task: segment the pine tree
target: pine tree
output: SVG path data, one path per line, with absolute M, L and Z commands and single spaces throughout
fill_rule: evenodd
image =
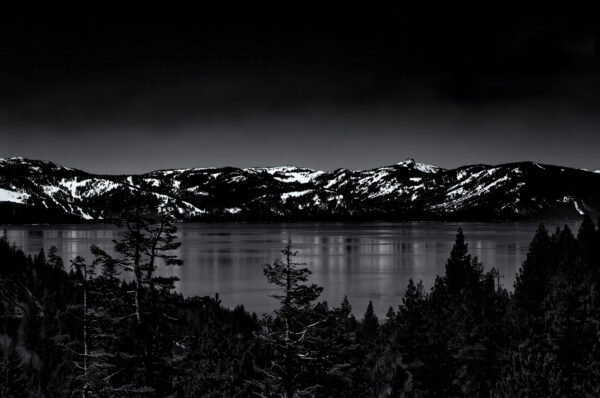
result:
M 422 281 L 415 285 L 414 281 L 410 279 L 399 309 L 397 320 L 399 324 L 399 331 L 398 341 L 401 346 L 401 352 L 406 363 L 412 363 L 420 354 L 420 350 L 423 346 L 423 330 L 426 326 L 426 297 Z
M 370 300 L 363 318 L 362 327 L 363 334 L 368 338 L 374 339 L 378 331 L 379 326 L 379 321 L 377 316 L 374 311 L 374 306 Z
M 126 210 L 119 224 L 125 228 L 124 239 L 114 242 L 116 255 L 112 256 L 96 246 L 90 247 L 94 258 L 93 267 L 86 268 L 88 273 L 92 268 L 100 267 L 101 275 L 88 283 L 88 298 L 93 300 L 93 322 L 89 330 L 92 336 L 88 336 L 95 345 L 94 355 L 97 365 L 95 369 L 103 372 L 104 392 L 114 394 L 163 394 L 169 386 L 169 378 L 160 376 L 171 372 L 169 359 L 172 355 L 174 340 L 170 335 L 170 325 L 176 318 L 171 315 L 172 305 L 177 296 L 171 294 L 176 277 L 166 278 L 156 274 L 159 266 L 182 265 L 182 261 L 172 253 L 181 245 L 177 240 L 173 206 L 167 204 L 157 208 L 140 197 L 135 203 L 135 207 Z M 121 285 L 120 276 L 128 273 L 133 275 L 133 281 Z M 75 279 L 82 280 L 85 270 L 81 265 L 76 267 Z
M 386 323 L 394 323 L 396 319 L 396 313 L 393 307 L 391 306 L 390 305 L 386 314 Z
M 428 388 L 426 383 L 430 382 L 429 375 L 429 358 L 428 339 L 429 327 L 427 311 L 427 299 L 422 282 L 416 284 L 410 279 L 396 317 L 397 330 L 392 343 L 396 346 L 402 365 L 393 370 L 392 389 L 392 396 L 396 397 L 405 396 L 418 396 L 425 393 Z
M 99 279 L 111 286 L 116 287 L 119 283 L 119 274 L 120 276 L 119 262 L 109 255 L 106 252 L 95 245 L 90 245 L 90 251 L 94 258 L 94 264 L 93 262 L 94 269 L 100 268 L 100 275 Z
M 445 272 L 446 283 L 450 291 L 459 291 L 462 286 L 465 282 L 466 273 L 466 269 L 469 265 L 471 261 L 471 257 L 468 252 L 468 245 L 466 244 L 462 228 L 459 228 L 456 237 L 450 256 L 446 263 Z
M 543 310 L 542 305 L 548 289 L 548 285 L 551 275 L 555 272 L 557 265 L 556 259 L 553 254 L 552 240 L 542 223 L 538 229 L 529 247 L 526 259 L 519 270 L 515 283 L 513 305 L 516 310 L 514 314 L 518 318 L 514 320 L 517 330 L 523 331 L 520 334 L 525 336 L 529 334 L 529 328 L 532 327 L 539 329 L 542 318 Z
M 346 295 L 344 298 L 340 306 L 340 318 L 342 319 L 344 327 L 348 330 L 355 331 L 357 326 L 357 322 L 352 312 L 352 307 Z
M 444 281 L 447 287 L 448 293 L 452 296 L 457 296 L 466 288 L 476 288 L 482 273 L 482 266 L 468 252 L 468 246 L 465 240 L 462 228 L 459 227 L 454 244 L 449 257 L 446 263 Z
M 71 261 L 71 270 L 70 274 L 71 280 L 75 283 L 78 290 L 78 302 L 74 303 L 67 307 L 66 312 L 72 324 L 77 327 L 74 339 L 68 335 L 58 336 L 56 340 L 59 346 L 63 347 L 65 354 L 72 356 L 73 369 L 77 369 L 74 378 L 74 384 L 67 387 L 70 391 L 80 393 L 83 398 L 102 396 L 106 386 L 111 386 L 107 381 L 112 370 L 111 366 L 106 359 L 109 355 L 96 340 L 97 336 L 103 336 L 105 332 L 99 329 L 99 313 L 94 299 L 95 271 L 94 267 L 87 264 L 83 257 L 78 256 Z
M 47 258 L 47 264 L 53 268 L 51 269 L 58 270 L 64 270 L 64 263 L 61 257 L 56 254 L 58 250 L 56 246 L 52 246 L 49 250 Z
M 174 207 L 169 204 L 156 208 L 140 199 L 134 208 L 125 211 L 121 223 L 125 228 L 124 238 L 115 244 L 115 250 L 120 256 L 117 261 L 121 270 L 132 273 L 134 285 L 133 294 L 133 312 L 131 316 L 135 317 L 139 339 L 142 343 L 143 373 L 144 384 L 158 393 L 157 388 L 165 381 L 158 374 L 167 362 L 164 357 L 172 355 L 170 344 L 158 344 L 165 339 L 161 336 L 168 331 L 167 325 L 174 318 L 169 315 L 164 303 L 159 303 L 159 293 L 168 294 L 174 287 L 175 277 L 164 277 L 156 275 L 158 265 L 169 266 L 179 266 L 184 263 L 173 253 L 181 244 L 177 240 L 174 212 Z M 107 277 L 113 273 L 113 259 L 103 255 L 104 273 Z
M 596 229 L 596 227 L 587 214 L 585 214 L 577 235 L 577 239 L 579 247 L 581 268 L 582 267 L 585 274 L 586 284 L 591 285 L 592 290 L 596 290 L 597 278 L 598 274 L 600 271 L 600 250 L 598 250 L 600 239 L 598 239 L 599 233 Z
M 417 316 L 425 316 L 424 312 L 425 296 L 422 283 L 415 285 L 414 281 L 410 279 L 399 309 L 395 314 L 393 327 L 384 328 L 384 335 L 387 335 L 386 344 L 394 357 L 393 361 L 387 360 L 390 364 L 387 371 L 387 377 L 389 381 L 389 389 L 393 397 L 405 396 L 418 391 L 418 374 L 419 364 L 422 359 L 416 360 L 420 353 L 423 344 L 417 341 L 418 332 L 414 328 L 422 328 L 426 326 L 423 319 L 417 320 Z M 424 337 L 424 333 L 420 333 L 420 337 Z
M 325 320 L 316 316 L 313 303 L 319 296 L 323 289 L 315 284 L 306 284 L 311 273 L 304 263 L 297 263 L 292 260 L 298 253 L 292 249 L 292 240 L 288 237 L 288 243 L 282 251 L 285 260 L 278 259 L 272 264 L 265 264 L 264 273 L 269 283 L 274 284 L 282 292 L 271 296 L 279 301 L 280 305 L 276 312 L 273 322 L 265 321 L 265 327 L 260 336 L 265 343 L 272 351 L 271 362 L 265 383 L 259 386 L 261 396 L 282 396 L 287 398 L 307 396 L 311 395 L 317 387 L 309 377 L 311 363 L 318 359 L 315 355 L 315 337 L 317 333 L 317 329 Z
M 469 254 L 462 229 L 459 229 L 452 250 L 446 264 L 446 273 L 443 278 L 438 278 L 431 293 L 428 307 L 431 325 L 430 336 L 424 356 L 425 368 L 419 372 L 423 377 L 417 378 L 416 383 L 420 380 L 420 385 L 427 385 L 429 378 L 438 379 L 435 394 L 451 395 L 462 394 L 469 396 L 481 396 L 485 394 L 485 387 L 480 382 L 486 378 L 479 374 L 487 369 L 486 359 L 489 347 L 484 330 L 486 320 L 484 304 L 486 295 L 494 293 L 494 283 L 485 283 L 482 264 Z
M 82 344 L 83 348 L 80 354 L 81 360 L 76 362 L 76 366 L 81 369 L 82 374 L 77 378 L 81 380 L 81 390 L 83 398 L 89 398 L 95 391 L 94 368 L 101 368 L 101 365 L 95 363 L 91 365 L 96 356 L 91 354 L 90 337 L 91 310 L 88 299 L 90 281 L 94 274 L 94 269 L 86 264 L 85 260 L 82 256 L 78 256 L 71 261 L 72 267 L 75 271 L 75 278 L 80 281 L 80 285 L 83 299 L 81 306 L 82 338 Z

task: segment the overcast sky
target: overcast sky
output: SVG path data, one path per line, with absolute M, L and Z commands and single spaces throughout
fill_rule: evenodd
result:
M 558 3 L 505 2 L 484 7 L 478 2 L 461 2 L 447 6 L 403 4 L 361 8 L 362 2 L 340 4 L 304 1 L 296 4 L 276 2 L 231 2 L 194 9 L 133 7 L 70 9 L 4 9 L 0 14 L 0 156 L 22 156 L 53 161 L 94 172 L 139 172 L 162 168 L 216 166 L 261 166 L 290 164 L 328 170 L 343 167 L 358 169 L 396 163 L 408 157 L 449 168 L 472 163 L 496 163 L 529 160 L 600 170 L 600 82 L 596 10 L 583 7 L 566 9 Z

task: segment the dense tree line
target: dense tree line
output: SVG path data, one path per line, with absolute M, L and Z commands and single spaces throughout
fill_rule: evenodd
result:
M 420 281 L 410 281 L 400 305 L 389 309 L 385 319 L 378 319 L 371 303 L 361 320 L 354 317 L 348 299 L 333 308 L 318 299 L 323 288 L 309 283 L 310 271 L 298 262 L 290 240 L 284 249 L 282 259 L 264 267 L 265 278 L 277 288 L 278 309 L 260 318 L 240 306 L 232 310 L 222 307 L 217 297 L 184 297 L 174 292 L 174 278 L 159 277 L 158 267 L 181 266 L 181 261 L 172 254 L 177 247 L 176 230 L 169 209 L 136 208 L 123 216 L 124 239 L 115 243 L 114 256 L 92 245 L 92 264 L 79 257 L 65 264 L 54 249 L 28 257 L 5 238 L 0 239 L 0 397 L 406 397 L 600 397 L 600 232 L 587 216 L 576 235 L 567 226 L 551 233 L 540 225 L 510 293 L 499 286 L 497 270 L 485 271 L 482 264 L 469 254 L 463 231 L 459 230 L 443 274 L 428 292 Z

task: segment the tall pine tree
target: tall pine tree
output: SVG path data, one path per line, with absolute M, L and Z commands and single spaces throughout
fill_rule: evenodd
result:
M 276 286 L 281 292 L 271 296 L 279 301 L 280 305 L 275 312 L 275 317 L 272 322 L 266 321 L 264 329 L 260 336 L 266 345 L 271 350 L 271 358 L 269 367 L 266 371 L 266 378 L 264 383 L 259 385 L 259 395 L 278 397 L 282 396 L 287 398 L 312 396 L 317 386 L 309 376 L 311 372 L 311 363 L 316 360 L 315 356 L 318 351 L 315 346 L 316 329 L 325 320 L 315 316 L 314 303 L 321 293 L 322 288 L 314 284 L 307 284 L 311 271 L 305 267 L 305 263 L 294 262 L 293 258 L 297 255 L 297 251 L 293 251 L 291 237 L 282 252 L 284 260 L 278 259 L 272 264 L 265 264 L 264 273 L 267 278 L 268 282 Z

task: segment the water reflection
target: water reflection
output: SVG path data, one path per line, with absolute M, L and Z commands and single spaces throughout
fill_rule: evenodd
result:
M 436 275 L 442 274 L 458 226 L 464 229 L 471 253 L 479 258 L 487 269 L 496 266 L 504 277 L 500 283 L 511 289 L 514 277 L 525 256 L 538 223 L 514 223 L 496 224 L 474 223 L 306 223 L 299 224 L 180 224 L 179 236 L 183 244 L 177 252 L 186 264 L 182 267 L 168 267 L 162 274 L 181 278 L 176 287 L 185 295 L 213 295 L 218 292 L 225 305 L 243 304 L 247 309 L 261 313 L 272 309 L 276 302 L 268 297 L 274 290 L 267 283 L 262 271 L 262 265 L 278 257 L 290 234 L 299 253 L 298 261 L 307 263 L 313 272 L 312 281 L 326 287 L 322 298 L 332 305 L 339 305 L 344 295 L 348 296 L 357 314 L 361 315 L 371 298 L 379 315 L 383 316 L 389 307 L 400 304 L 408 279 L 422 280 L 427 288 L 433 285 Z M 72 257 L 81 255 L 91 260 L 89 245 L 95 244 L 110 252 L 113 245 L 112 240 L 122 237 L 122 231 L 111 225 L 61 225 L 57 226 L 6 226 L 8 238 L 32 254 L 56 245 L 67 265 Z M 565 223 L 546 222 L 550 230 Z M 569 227 L 577 229 L 576 223 L 570 222 Z

